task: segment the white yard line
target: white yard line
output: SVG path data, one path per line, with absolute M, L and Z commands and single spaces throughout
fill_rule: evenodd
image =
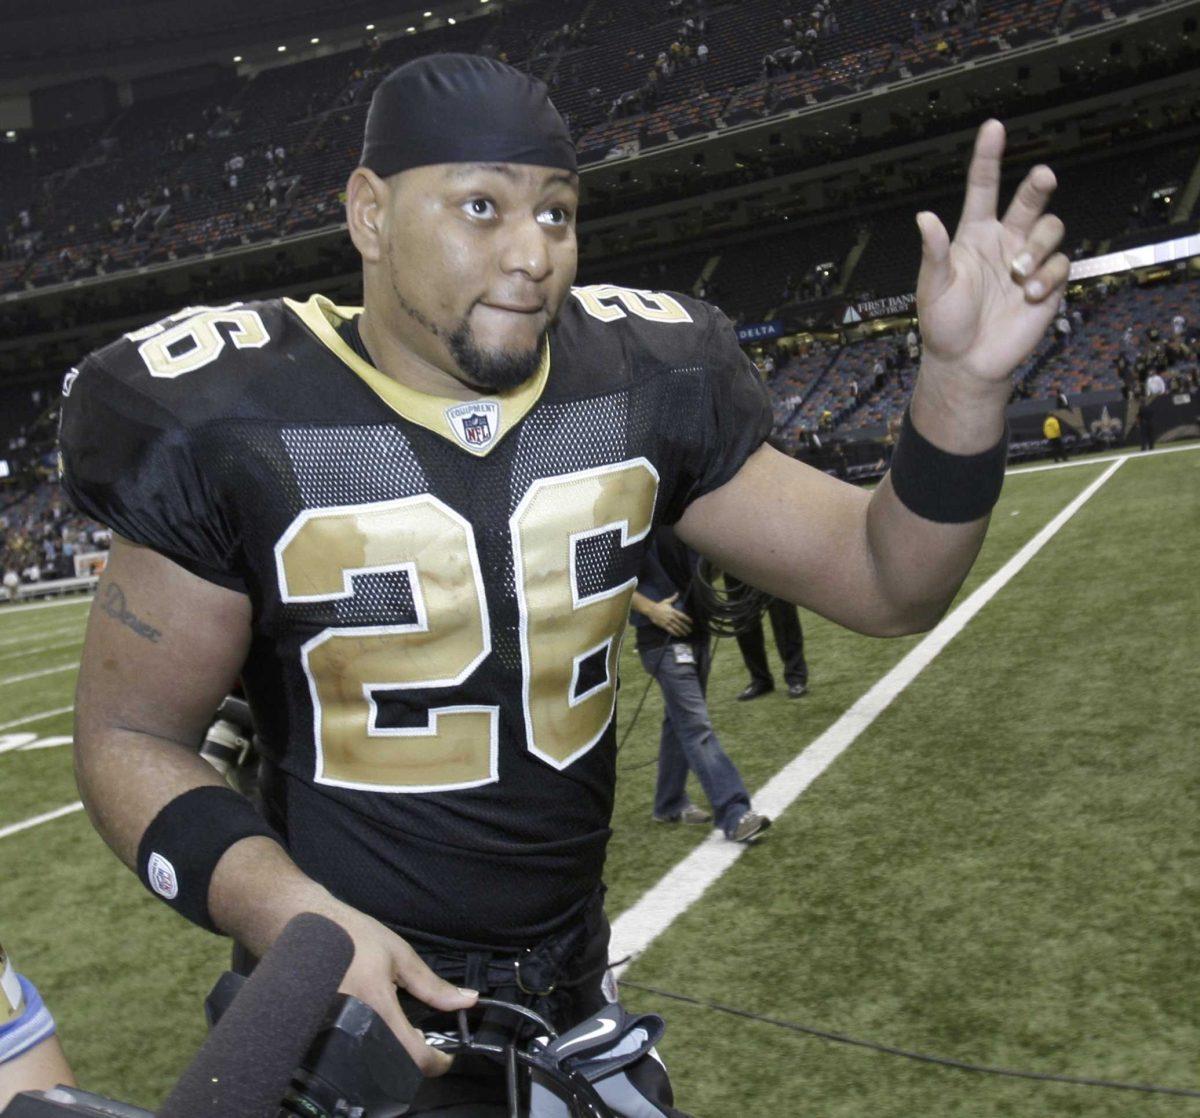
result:
M 1037 555 L 1042 548 L 1111 477 L 1128 458 L 1117 458 L 997 571 L 962 602 L 830 726 L 754 795 L 754 807 L 772 818 L 777 818 L 830 766 L 1004 586 Z M 610 958 L 637 957 L 703 894 L 745 852 L 746 846 L 730 842 L 715 831 L 613 922 Z
M 0 839 L 29 829 L 39 825 L 81 810 L 84 806 L 80 800 L 45 813 L 5 827 L 0 828 Z
M 24 657 L 28 657 L 50 651 L 63 649 L 80 645 L 84 639 L 81 631 L 77 636 L 69 640 L 56 643 L 17 649 L 0 655 L 0 661 L 4 661 Z
M 74 711 L 73 704 L 16 719 L 0 725 L 0 732 L 13 728 L 44 720 Z
M 34 633 L 39 637 L 46 638 L 55 638 L 69 634 L 77 634 L 81 640 L 84 634 L 84 619 L 80 618 L 76 624 L 57 628 L 44 630 L 35 628 L 25 633 L 0 639 L 0 647 L 6 647 L 27 642 Z
M 78 670 L 78 661 L 69 664 L 40 670 L 8 677 L 0 678 L 0 686 L 18 683 L 62 672 Z
M 1163 447 L 1148 451 L 1133 451 L 1123 454 L 1116 454 L 1092 457 L 1082 457 L 1062 463 L 1049 463 L 1025 467 L 1010 468 L 1006 472 L 1006 477 L 1084 466 L 1098 465 L 1118 461 L 1200 450 L 1200 442 L 1190 442 L 1184 445 Z
M 47 602 L 32 603 L 23 605 L 6 605 L 0 608 L 0 619 L 10 614 L 66 606 L 91 605 L 92 595 L 85 598 L 58 599 Z

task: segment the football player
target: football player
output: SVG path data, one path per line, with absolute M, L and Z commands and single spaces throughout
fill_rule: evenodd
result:
M 574 288 L 578 186 L 574 146 L 542 83 L 488 58 L 440 54 L 401 66 L 374 93 L 361 161 L 346 185 L 348 231 L 363 259 L 363 307 L 340 307 L 321 297 L 189 308 L 94 352 L 67 375 L 62 426 L 63 485 L 81 510 L 112 527 L 116 539 L 89 621 L 77 693 L 77 766 L 82 795 L 98 830 L 145 884 L 185 916 L 260 955 L 295 913 L 316 910 L 346 926 L 358 948 L 344 987 L 377 1009 L 431 1078 L 450 1063 L 414 1027 L 474 1006 L 477 990 L 514 989 L 566 1027 L 602 1005 L 607 936 L 600 883 L 615 785 L 614 716 L 618 654 L 642 551 L 658 523 L 743 580 L 870 635 L 906 634 L 931 627 L 947 607 L 976 555 L 1003 477 L 1009 374 L 1045 332 L 1067 278 L 1060 221 L 1044 213 L 1055 179 L 1045 166 L 1030 171 L 1002 219 L 996 215 L 1004 130 L 995 120 L 980 128 L 955 239 L 932 213 L 917 215 L 925 245 L 917 296 L 926 351 L 890 476 L 869 495 L 763 446 L 772 422 L 768 399 L 724 314 L 686 296 L 603 286 Z M 195 753 L 210 717 L 240 670 L 262 744 L 264 819 Z M 462 1066 L 423 1093 L 414 1112 L 503 1101 L 497 1077 Z

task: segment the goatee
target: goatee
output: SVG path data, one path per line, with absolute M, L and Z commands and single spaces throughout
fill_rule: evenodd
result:
M 471 387 L 489 392 L 501 392 L 515 388 L 525 383 L 535 375 L 540 367 L 548 329 L 542 331 L 535 346 L 524 351 L 486 350 L 479 347 L 468 324 L 464 320 L 447 338 L 447 345 L 465 380 Z

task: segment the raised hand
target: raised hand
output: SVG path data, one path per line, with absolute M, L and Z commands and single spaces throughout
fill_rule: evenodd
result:
M 1044 212 L 1057 182 L 1051 169 L 1043 165 L 1035 166 L 1020 184 L 1002 220 L 997 215 L 1005 130 L 998 120 L 988 120 L 978 132 L 969 171 L 962 215 L 952 241 L 938 216 L 925 211 L 917 216 L 924 250 L 917 286 L 917 303 L 924 348 L 923 373 L 951 379 L 959 391 L 976 385 L 984 395 L 1007 395 L 1011 371 L 1030 354 L 1051 323 L 1068 278 L 1069 260 L 1057 250 L 1065 231 L 1061 219 Z

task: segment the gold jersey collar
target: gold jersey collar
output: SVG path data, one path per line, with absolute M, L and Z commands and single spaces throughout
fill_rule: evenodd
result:
M 401 384 L 376 368 L 357 354 L 338 333 L 337 326 L 362 314 L 363 307 L 337 306 L 327 297 L 317 294 L 304 303 L 286 297 L 282 300 L 318 340 L 363 381 L 385 404 L 402 417 L 439 435 L 459 448 L 477 456 L 485 456 L 516 426 L 540 399 L 549 375 L 550 364 L 549 341 L 545 344 L 539 368 L 530 380 L 510 391 L 466 401 L 422 393 Z

